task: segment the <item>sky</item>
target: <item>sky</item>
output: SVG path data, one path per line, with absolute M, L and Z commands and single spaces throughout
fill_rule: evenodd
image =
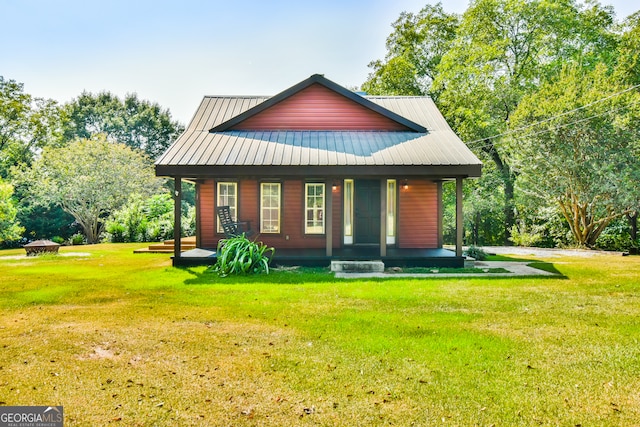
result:
M 35 97 L 50 98 L 62 103 L 71 101 L 84 91 L 95 93 L 109 91 L 121 97 L 131 93 L 169 109 L 174 119 L 187 124 L 204 95 L 275 95 L 314 74 L 321 74 L 344 87 L 359 87 L 367 78 L 370 61 L 384 58 L 386 37 L 391 33 L 391 25 L 403 11 L 417 12 L 428 3 L 435 4 L 436 0 L 214 0 L 0 0 L 0 75 L 24 84 L 24 91 Z M 602 5 L 613 5 L 620 20 L 639 9 L 632 0 L 600 0 Z M 469 4 L 469 0 L 442 0 L 445 11 L 462 14 Z

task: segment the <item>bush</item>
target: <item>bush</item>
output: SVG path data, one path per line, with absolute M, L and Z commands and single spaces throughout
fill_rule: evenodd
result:
M 637 253 L 637 251 L 640 246 L 640 241 L 634 241 L 631 239 L 630 226 L 626 219 L 621 218 L 612 222 L 597 239 L 594 247 L 596 249 L 608 251 L 631 252 Z
M 77 233 L 72 236 L 71 236 L 69 240 L 72 246 L 73 245 L 81 245 L 85 244 L 85 237 L 84 235 L 80 233 Z
M 115 212 L 105 224 L 106 240 L 113 242 L 135 242 L 160 241 L 173 238 L 174 228 L 174 218 L 173 201 L 170 194 L 164 193 L 143 199 L 139 196 L 132 197 L 126 206 Z M 190 236 L 195 234 L 195 207 L 183 204 L 182 209 L 183 214 L 181 219 L 182 231 L 182 236 Z
M 59 236 L 55 236 L 51 238 L 51 242 L 52 240 L 53 242 L 61 245 L 65 243 L 65 239 Z
M 255 242 L 248 239 L 243 233 L 241 236 L 220 240 L 217 249 L 217 262 L 213 267 L 213 271 L 222 277 L 234 274 L 239 275 L 252 274 L 269 273 L 269 265 L 270 258 L 276 250 L 272 247 L 268 247 L 261 242 Z
M 543 239 L 542 234 L 534 231 L 535 227 L 534 227 L 529 231 L 523 224 L 520 228 L 516 225 L 513 225 L 510 231 L 511 235 L 508 239 L 512 242 L 517 246 L 528 247 L 534 247 L 538 245 Z
M 480 248 L 477 247 L 472 245 L 464 252 L 465 255 L 475 259 L 475 260 L 482 261 L 487 259 L 488 255 L 485 251 Z
M 602 235 L 597 239 L 595 246 L 596 249 L 608 251 L 631 252 L 636 252 L 640 246 L 640 242 L 636 241 L 634 242 L 629 235 L 615 235 L 608 234 Z

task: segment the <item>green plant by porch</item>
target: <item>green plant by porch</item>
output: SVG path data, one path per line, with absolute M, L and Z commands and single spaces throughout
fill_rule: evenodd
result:
M 273 247 L 269 247 L 261 242 L 250 241 L 243 232 L 242 235 L 226 239 L 221 239 L 218 244 L 217 251 L 217 261 L 213 268 L 216 273 L 222 277 L 230 275 L 236 275 L 257 274 L 264 273 L 269 274 L 269 261 L 275 250 Z

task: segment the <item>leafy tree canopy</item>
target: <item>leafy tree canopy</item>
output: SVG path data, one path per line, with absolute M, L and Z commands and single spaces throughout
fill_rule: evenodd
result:
M 138 99 L 137 94 L 129 94 L 122 100 L 110 92 L 102 92 L 96 95 L 85 92 L 64 107 L 68 118 L 64 133 L 65 139 L 70 141 L 79 138 L 87 139 L 99 134 L 105 134 L 108 141 L 119 142 L 131 147 L 145 152 L 150 158 L 155 159 L 165 151 L 185 128 L 179 123 L 171 119 L 171 115 L 168 110 L 161 108 L 158 104 Z
M 24 230 L 16 220 L 17 210 L 16 204 L 12 197 L 13 193 L 13 186 L 0 178 L 0 244 L 9 241 L 16 240 L 20 238 Z
M 374 61 L 369 65 L 373 70 L 362 88 L 376 94 L 399 95 L 414 95 L 419 92 L 432 96 L 452 127 L 485 162 L 492 162 L 502 180 L 503 200 L 503 240 L 506 244 L 517 214 L 515 184 L 518 174 L 512 168 L 500 136 L 509 129 L 511 118 L 524 97 L 535 92 L 546 82 L 555 80 L 565 64 L 574 64 L 581 69 L 592 70 L 599 64 L 612 68 L 623 61 L 626 80 L 638 79 L 638 43 L 631 30 L 637 31 L 637 18 L 629 17 L 624 26 L 617 25 L 613 8 L 592 0 L 582 3 L 572 0 L 473 0 L 462 16 L 444 13 L 441 4 L 426 7 L 418 14 L 403 13 L 394 24 L 392 33 L 387 40 L 387 54 L 384 61 Z
M 8 178 L 11 167 L 22 164 L 29 165 L 37 154 L 46 146 L 59 146 L 62 142 L 62 127 L 63 113 L 55 101 L 32 97 L 24 92 L 23 84 L 0 76 L 0 177 Z
M 393 31 L 386 41 L 387 53 L 384 61 L 372 61 L 368 66 L 374 71 L 369 74 L 367 81 L 362 85 L 362 89 L 372 95 L 420 95 L 431 94 L 431 84 L 438 74 L 437 68 L 444 54 L 451 48 L 459 23 L 459 16 L 455 14 L 449 14 L 444 11 L 440 2 L 435 5 L 427 5 L 417 14 L 403 12 L 393 24 Z
M 103 135 L 94 139 L 82 139 L 59 148 L 46 148 L 30 170 L 24 172 L 21 177 L 23 185 L 29 185 L 31 195 L 43 204 L 51 203 L 61 206 L 63 210 L 71 214 L 82 228 L 89 243 L 97 243 L 104 226 L 104 221 L 109 214 L 124 205 L 133 193 L 150 194 L 156 190 L 157 182 L 150 159 L 146 155 L 123 144 L 107 142 Z
M 519 182 L 523 191 L 532 196 L 557 202 L 578 244 L 591 247 L 608 224 L 613 220 L 634 210 L 640 202 L 640 190 L 637 185 L 640 180 L 639 146 L 640 134 L 637 124 L 640 120 L 640 92 L 614 79 L 605 65 L 601 64 L 593 70 L 585 70 L 575 65 L 567 67 L 556 80 L 545 84 L 536 92 L 524 98 L 511 119 L 515 131 L 511 141 L 512 163 L 520 174 Z

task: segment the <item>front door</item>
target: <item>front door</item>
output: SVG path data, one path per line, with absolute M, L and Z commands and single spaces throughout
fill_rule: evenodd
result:
M 379 244 L 380 240 L 380 180 L 355 180 L 354 203 L 355 216 L 354 220 L 355 224 L 355 235 L 354 244 Z

